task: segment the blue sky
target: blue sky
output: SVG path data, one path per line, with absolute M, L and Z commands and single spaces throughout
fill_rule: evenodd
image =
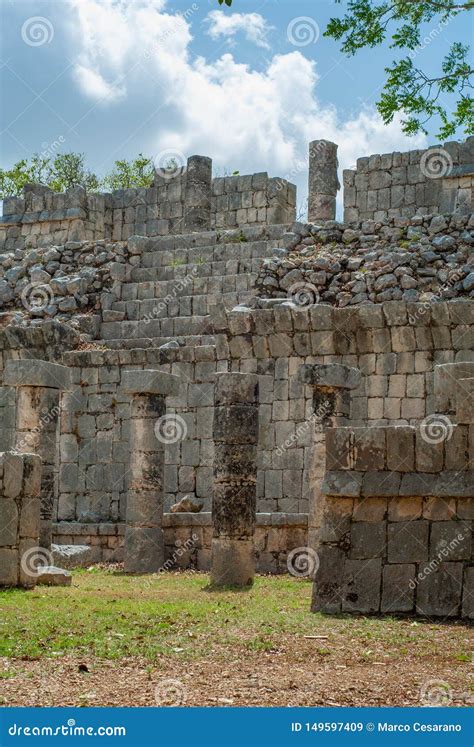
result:
M 304 161 L 309 140 L 324 137 L 338 142 L 341 167 L 351 167 L 358 156 L 397 149 L 402 150 L 436 143 L 434 126 L 429 137 L 405 138 L 398 122 L 384 127 L 374 108 L 384 79 L 384 67 L 397 55 L 387 47 L 364 51 L 352 59 L 342 56 L 336 43 L 321 36 L 331 15 L 340 15 L 347 3 L 337 4 L 332 0 L 235 0 L 232 10 L 220 8 L 215 0 L 2 0 L 1 166 L 5 167 L 36 152 L 84 151 L 89 166 L 100 174 L 110 169 L 116 158 L 131 158 L 141 151 L 159 160 L 175 152 L 179 158 L 198 153 L 213 157 L 215 173 L 264 171 L 296 181 L 303 200 L 306 177 Z M 444 27 L 419 54 L 416 61 L 429 72 L 438 70 L 439 62 L 454 40 L 469 41 L 473 31 L 464 14 Z

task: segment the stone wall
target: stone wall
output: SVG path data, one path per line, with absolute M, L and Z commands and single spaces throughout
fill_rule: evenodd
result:
M 163 524 L 165 536 L 165 569 L 174 568 L 194 568 L 208 571 L 210 567 L 212 532 L 211 512 L 202 512 L 198 514 L 186 513 L 164 513 Z M 288 552 L 297 547 L 304 547 L 307 542 L 307 514 L 257 513 L 257 520 L 255 536 L 256 569 L 262 573 L 287 573 L 286 559 Z M 59 544 L 88 544 L 92 547 L 91 562 L 119 562 L 123 560 L 123 542 L 125 527 L 123 523 L 104 522 L 100 523 L 58 522 L 53 525 L 53 540 Z
M 230 370 L 255 372 L 260 375 L 260 419 L 258 497 L 260 510 L 307 512 L 313 495 L 317 426 L 314 416 L 312 388 L 299 382 L 298 372 L 302 364 L 323 363 L 340 363 L 360 369 L 362 376 L 360 386 L 352 391 L 347 406 L 348 421 L 355 426 L 420 423 L 426 416 L 438 411 L 434 384 L 436 364 L 472 360 L 474 325 L 474 302 L 462 300 L 425 305 L 396 302 L 340 309 L 321 304 L 302 309 L 280 305 L 273 308 L 224 312 L 215 321 L 218 360 L 230 360 Z
M 217 230 L 224 228 L 232 228 L 245 225 L 266 225 L 290 223 L 295 220 L 296 212 L 296 186 L 280 178 L 269 178 L 267 172 L 250 175 L 214 178 L 212 183 L 211 226 Z
M 352 425 L 414 424 L 437 410 L 434 376 L 435 365 L 471 360 L 473 326 L 473 302 L 457 301 L 433 304 L 428 310 L 424 305 L 389 302 L 379 306 L 338 309 L 320 304 L 309 308 L 274 308 L 214 313 L 215 345 L 163 349 L 68 352 L 62 361 L 72 368 L 76 390 L 64 396 L 64 413 L 61 423 L 61 460 L 60 493 L 56 516 L 59 521 L 100 522 L 123 521 L 125 508 L 124 474 L 128 457 L 127 432 L 130 399 L 120 390 L 121 372 L 124 368 L 153 368 L 178 375 L 184 381 L 179 396 L 168 398 L 168 412 L 179 415 L 178 425 L 184 437 L 166 445 L 165 488 L 165 510 L 186 494 L 199 498 L 210 509 L 213 455 L 212 427 L 213 415 L 213 385 L 215 372 L 233 370 L 260 374 L 260 424 L 258 478 L 258 511 L 265 512 L 308 513 L 310 491 L 310 475 L 314 459 L 315 427 L 311 387 L 300 383 L 297 372 L 303 363 L 342 363 L 359 368 L 363 374 L 360 386 L 352 392 L 348 413 Z
M 20 454 L 12 452 L 0 452 L 0 586 L 22 586 L 29 588 L 34 586 L 36 577 L 34 563 L 37 554 L 40 529 L 40 500 L 41 458 L 32 454 Z
M 196 188 L 187 190 L 188 174 L 196 161 L 203 161 L 201 157 L 193 156 L 188 162 L 188 170 L 181 169 L 170 175 L 157 173 L 152 187 L 117 190 L 111 193 L 87 193 L 80 187 L 61 193 L 55 193 L 43 185 L 28 184 L 22 197 L 9 197 L 3 201 L 3 215 L 0 219 L 0 247 L 2 251 L 60 245 L 68 242 L 104 240 L 116 242 L 127 241 L 130 236 L 137 235 L 153 237 L 171 234 L 184 234 L 194 230 L 207 230 L 211 228 L 230 228 L 291 222 L 295 219 L 296 188 L 285 180 L 268 177 L 267 172 L 244 176 L 212 178 L 209 170 L 209 198 L 203 196 L 205 217 L 204 225 L 191 225 L 186 217 L 196 210 Z
M 314 581 L 313 610 L 326 612 L 389 613 L 415 613 L 429 617 L 474 617 L 473 597 L 474 579 L 472 534 L 474 514 L 474 431 L 471 425 L 451 424 L 448 432 L 434 434 L 427 427 L 340 428 L 328 429 L 326 436 L 326 475 L 322 490 L 326 497 L 320 506 L 318 542 L 319 568 Z
M 397 152 L 358 158 L 356 170 L 344 170 L 343 175 L 344 197 L 344 220 L 348 222 L 367 219 L 381 220 L 399 216 L 408 217 L 418 214 L 432 214 L 462 212 L 471 212 L 473 208 L 474 152 L 474 136 L 462 143 L 452 142 L 422 150 L 415 150 L 403 153 Z
M 40 327 L 31 326 L 27 327 L 10 325 L 4 326 L 10 319 L 9 315 L 5 313 L 4 318 L 0 317 L 0 451 L 7 451 L 14 448 L 16 394 L 14 387 L 4 385 L 4 369 L 8 360 L 31 359 L 45 360 L 58 363 L 66 350 L 70 350 L 76 347 L 79 341 L 79 336 L 74 330 L 55 321 L 43 322 Z
M 84 189 L 77 188 L 64 193 L 55 193 L 41 185 L 26 185 L 23 197 L 6 197 L 3 202 L 3 215 L 0 219 L 0 248 L 4 251 L 34 247 L 64 244 L 68 241 L 77 241 L 104 237 L 103 202 L 93 195 L 87 196 Z
M 179 395 L 167 397 L 168 414 L 176 414 L 176 432 L 165 445 L 165 510 L 182 497 L 192 494 L 202 500 L 207 509 L 211 507 L 213 450 L 212 431 L 213 407 L 213 378 L 216 372 L 228 369 L 225 361 L 217 362 L 214 346 L 204 346 L 197 348 L 98 351 L 67 353 L 63 361 L 73 369 L 74 390 L 63 397 L 64 414 L 61 420 L 59 499 L 56 515 L 59 521 L 100 522 L 123 521 L 125 517 L 126 486 L 125 477 L 129 455 L 128 431 L 130 412 L 130 396 L 121 391 L 121 377 L 124 369 L 154 369 L 178 375 L 183 381 Z

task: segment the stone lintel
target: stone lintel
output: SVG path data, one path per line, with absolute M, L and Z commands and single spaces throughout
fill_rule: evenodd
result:
M 126 393 L 133 394 L 160 394 L 164 396 L 179 394 L 180 384 L 180 379 L 178 376 L 154 370 L 144 369 L 146 370 L 125 370 L 122 374 L 122 388 Z
M 457 178 L 465 176 L 474 175 L 474 163 L 469 163 L 467 164 L 461 164 L 453 166 L 450 172 L 443 177 L 445 179 L 450 179 Z
M 259 378 L 257 374 L 235 372 L 231 373 L 227 372 L 216 373 L 215 380 L 215 405 L 232 404 L 254 404 L 258 403 L 258 386 Z
M 68 390 L 71 386 L 71 371 L 68 367 L 42 360 L 32 359 L 24 359 L 22 360 L 11 360 L 7 361 L 5 366 L 3 383 L 7 386 L 18 387 L 26 386 L 35 387 L 41 387 L 60 390 Z
M 306 384 L 309 384 L 317 388 L 344 389 L 356 389 L 360 384 L 361 378 L 361 374 L 359 369 L 336 363 L 334 364 L 303 364 L 299 370 L 299 376 L 301 381 Z

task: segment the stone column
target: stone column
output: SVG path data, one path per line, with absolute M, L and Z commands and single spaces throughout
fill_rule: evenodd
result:
M 337 151 L 338 146 L 334 143 L 324 140 L 315 140 L 309 144 L 309 171 L 308 194 L 308 222 L 315 223 L 321 221 L 334 220 L 336 213 L 336 195 L 340 186 L 337 173 L 338 166 Z
M 71 384 L 71 372 L 67 367 L 41 360 L 27 359 L 7 361 L 4 374 L 4 385 L 14 387 L 16 391 L 14 450 L 20 453 L 36 453 L 42 458 L 41 499 L 41 516 L 39 545 L 50 550 L 52 539 L 52 525 L 54 498 L 57 493 L 58 459 L 59 442 L 58 431 L 61 392 L 69 388 Z
M 2 452 L 0 456 L 0 586 L 22 586 L 29 589 L 35 586 L 37 578 L 36 563 L 44 559 L 38 551 L 38 540 L 40 529 L 40 501 L 41 459 L 36 455 L 11 452 Z
M 212 159 L 202 156 L 191 156 L 187 162 L 184 205 L 184 221 L 185 229 L 190 232 L 210 230 L 211 224 L 212 169 Z
M 313 398 L 315 429 L 315 435 L 313 459 L 309 489 L 308 546 L 315 549 L 318 543 L 318 536 L 323 508 L 323 500 L 321 490 L 326 468 L 326 449 L 324 432 L 326 428 L 339 426 L 347 424 L 350 411 L 350 392 L 360 385 L 361 375 L 359 370 L 342 364 L 306 364 L 301 366 L 299 373 L 300 381 L 313 387 Z
M 162 526 L 163 510 L 164 454 L 166 439 L 161 436 L 160 421 L 166 414 L 166 396 L 179 394 L 179 377 L 153 370 L 127 370 L 122 373 L 122 387 L 125 393 L 131 394 L 130 429 L 129 435 L 130 455 L 127 488 L 126 523 L 124 549 L 124 570 L 128 573 L 157 573 L 164 565 L 164 539 Z
M 254 575 L 254 535 L 256 519 L 256 495 L 259 385 L 257 375 L 241 373 L 216 373 L 213 435 L 215 444 L 214 483 L 212 513 L 213 527 L 211 583 L 216 586 L 246 586 L 252 583 Z

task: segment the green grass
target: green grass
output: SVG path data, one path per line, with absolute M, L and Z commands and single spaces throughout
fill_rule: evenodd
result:
M 441 633 L 442 626 L 388 618 L 329 617 L 310 613 L 311 583 L 287 576 L 257 577 L 254 586 L 244 591 L 230 589 L 214 591 L 209 588 L 207 575 L 189 572 L 152 576 L 134 577 L 101 568 L 74 571 L 72 586 L 68 588 L 38 587 L 33 591 L 7 590 L 0 593 L 0 656 L 19 658 L 57 657 L 71 652 L 86 653 L 101 658 L 116 659 L 137 655 L 153 662 L 161 653 L 188 659 L 201 657 L 231 645 L 264 652 L 278 650 L 283 636 L 291 636 L 293 640 L 309 635 L 326 635 L 330 640 L 317 641 L 320 654 L 330 660 L 339 648 L 353 645 L 370 658 L 372 649 L 383 647 L 384 653 L 396 659 L 405 649 L 420 656 L 433 654 L 435 647 L 436 630 Z M 465 649 L 462 640 L 466 628 L 452 625 L 453 658 L 464 661 Z

